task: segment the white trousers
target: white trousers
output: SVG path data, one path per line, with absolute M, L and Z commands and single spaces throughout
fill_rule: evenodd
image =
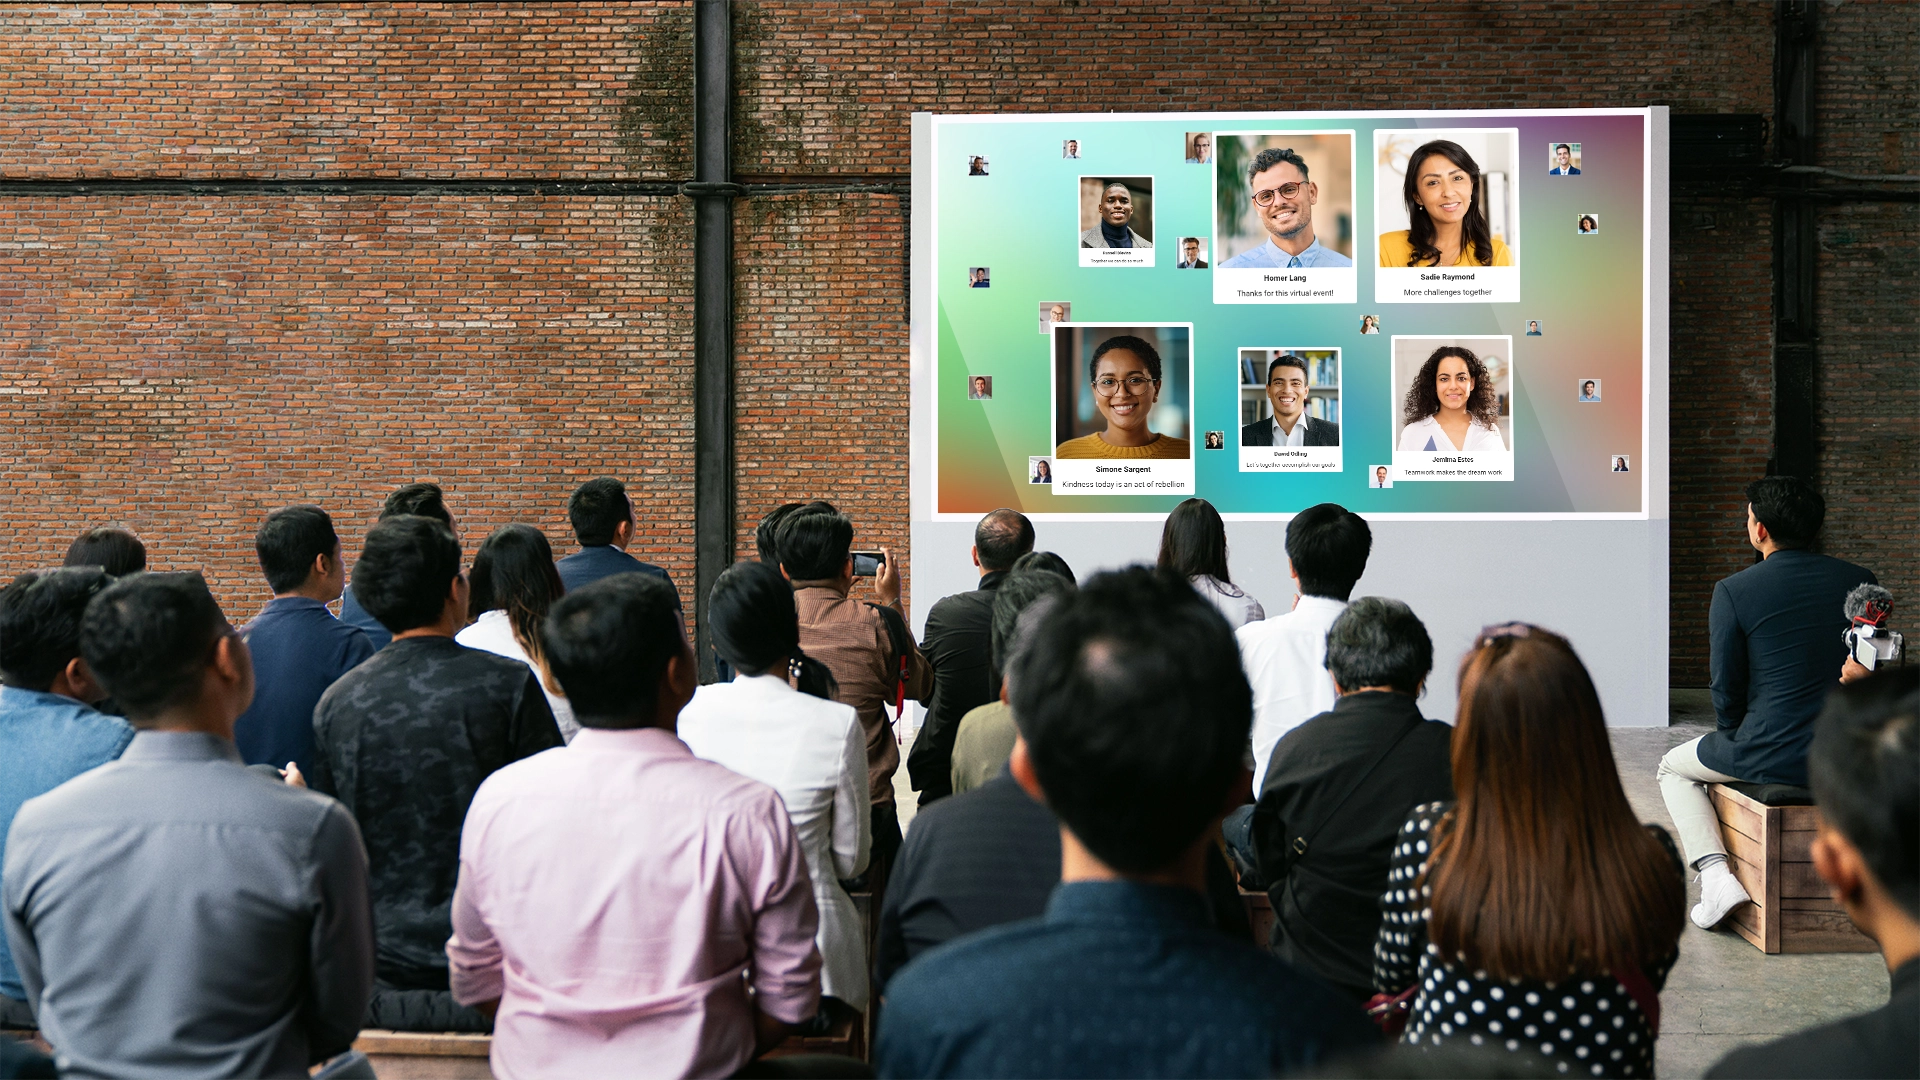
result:
M 1690 868 L 1709 855 L 1726 855 L 1717 818 L 1707 791 L 1707 784 L 1736 781 L 1740 778 L 1716 771 L 1703 765 L 1698 754 L 1699 738 L 1672 748 L 1662 759 L 1657 770 L 1657 778 L 1667 810 L 1673 821 Z

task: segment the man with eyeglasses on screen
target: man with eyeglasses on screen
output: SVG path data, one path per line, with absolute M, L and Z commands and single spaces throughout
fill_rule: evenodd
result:
M 1251 198 L 1258 208 L 1261 222 L 1270 235 L 1266 244 L 1223 261 L 1221 268 L 1352 267 L 1352 260 L 1319 244 L 1312 223 L 1312 208 L 1317 201 L 1317 186 L 1310 181 L 1306 162 L 1291 149 L 1269 148 L 1260 152 L 1248 167 Z

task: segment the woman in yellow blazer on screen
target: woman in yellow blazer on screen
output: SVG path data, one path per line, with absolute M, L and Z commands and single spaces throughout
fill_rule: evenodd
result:
M 1096 405 L 1108 424 L 1104 430 L 1058 444 L 1054 456 L 1058 459 L 1183 459 L 1191 457 L 1190 441 L 1152 432 L 1148 423 L 1162 385 L 1162 360 L 1152 345 L 1144 339 L 1128 334 L 1107 339 L 1096 348 L 1088 368 Z
M 1411 155 L 1402 190 L 1411 228 L 1379 235 L 1379 266 L 1384 267 L 1446 266 L 1513 266 L 1512 253 L 1500 239 L 1492 236 L 1485 210 L 1475 199 L 1481 172 L 1465 148 L 1444 139 L 1425 143 Z

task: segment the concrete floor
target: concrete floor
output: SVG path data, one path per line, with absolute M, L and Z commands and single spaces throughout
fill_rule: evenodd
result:
M 1737 1047 L 1763 1041 L 1884 1005 L 1889 995 L 1889 976 L 1877 954 L 1785 955 L 1767 956 L 1730 931 L 1706 932 L 1688 923 L 1681 944 L 1680 957 L 1662 994 L 1662 1029 L 1657 1051 L 1656 1073 L 1661 1079 L 1699 1077 L 1724 1054 Z M 1674 690 L 1669 728 L 1619 728 L 1611 731 L 1616 762 L 1629 799 L 1643 820 L 1673 828 L 1654 779 L 1657 762 L 1669 749 L 1711 730 L 1713 717 L 1705 691 Z M 910 823 L 915 799 L 903 768 L 894 779 L 903 825 Z M 1698 888 L 1689 880 L 1689 905 L 1698 900 Z M 903 760 L 911 745 L 902 748 Z

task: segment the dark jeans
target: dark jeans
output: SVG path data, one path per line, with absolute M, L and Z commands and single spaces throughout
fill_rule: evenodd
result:
M 417 1032 L 492 1033 L 493 1021 L 484 1014 L 455 1002 L 450 990 L 402 989 L 376 979 L 364 1023 L 367 1028 Z
M 877 897 L 883 893 L 891 866 L 903 843 L 903 834 L 900 828 L 896 804 L 891 802 L 873 805 L 870 812 L 871 832 L 870 856 L 868 870 L 856 878 L 844 880 L 841 885 L 851 892 L 871 890 Z
M 840 1080 L 846 1078 L 864 1080 L 875 1076 L 873 1069 L 866 1063 L 850 1057 L 824 1054 L 801 1054 L 772 1058 L 764 1057 L 751 1061 L 733 1075 L 740 1080 Z
M 1247 804 L 1234 809 L 1223 819 L 1221 829 L 1226 848 L 1236 865 L 1232 867 L 1237 877 L 1248 878 L 1256 865 L 1250 829 L 1255 805 Z
M 36 1030 L 38 1026 L 34 1013 L 26 1001 L 12 998 L 0 993 L 0 1029 Z

